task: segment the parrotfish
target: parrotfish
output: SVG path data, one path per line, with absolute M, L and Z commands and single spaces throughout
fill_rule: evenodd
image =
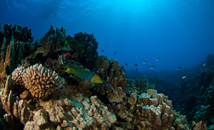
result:
M 70 73 L 71 73 L 81 78 L 92 82 L 93 83 L 102 83 L 103 82 L 101 78 L 96 74 L 95 73 L 88 70 L 82 69 L 74 69 L 67 67 L 68 68 L 64 71 Z

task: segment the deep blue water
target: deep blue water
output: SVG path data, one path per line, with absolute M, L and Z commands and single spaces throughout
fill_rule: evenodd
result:
M 190 68 L 204 61 L 208 54 L 214 53 L 214 0 L 44 0 L 0 0 L 0 22 L 3 24 L 9 23 L 18 24 L 32 28 L 32 32 L 35 40 L 43 37 L 45 33 L 49 30 L 50 26 L 59 27 L 63 26 L 66 30 L 66 35 L 74 35 L 75 33 L 82 32 L 93 33 L 99 44 L 98 51 L 99 55 L 105 54 L 111 59 L 117 59 L 124 66 L 126 61 L 129 64 L 124 68 L 128 70 L 138 68 L 140 72 L 144 70 L 147 71 L 153 64 L 156 68 L 150 71 L 164 70 L 176 70 L 178 66 L 182 66 L 184 68 Z M 149 63 L 144 65 L 142 63 L 145 60 Z M 156 57 L 160 59 L 158 62 L 155 61 Z M 113 55 L 115 51 L 117 55 Z M 134 64 L 138 64 L 137 68 Z

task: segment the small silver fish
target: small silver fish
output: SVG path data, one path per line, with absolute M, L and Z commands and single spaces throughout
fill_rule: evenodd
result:
M 182 76 L 182 79 L 185 79 L 186 77 L 187 76 Z
M 147 62 L 148 61 L 143 61 L 143 64 L 146 64 Z
M 154 69 L 155 67 L 156 66 L 151 66 L 150 69 Z

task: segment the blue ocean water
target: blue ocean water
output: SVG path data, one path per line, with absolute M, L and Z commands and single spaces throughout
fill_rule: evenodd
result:
M 75 33 L 82 32 L 93 33 L 99 44 L 98 47 L 98 51 L 99 55 L 106 55 L 111 59 L 117 59 L 121 65 L 124 65 L 126 70 L 138 69 L 140 71 L 177 70 L 177 66 L 182 66 L 185 70 L 199 64 L 205 60 L 207 55 L 214 53 L 214 0 L 80 0 L 82 1 L 73 0 L 0 0 L 0 21 L 3 25 L 7 23 L 12 24 L 19 24 L 30 27 L 35 40 L 42 38 L 49 29 L 51 24 L 55 27 L 64 27 L 67 35 L 74 35 Z M 150 66 L 155 66 L 155 69 L 150 70 Z M 142 64 L 143 61 L 147 61 L 147 64 Z M 159 61 L 154 60 L 159 57 Z M 134 65 L 138 63 L 138 67 Z M 127 67 L 124 63 L 127 62 Z

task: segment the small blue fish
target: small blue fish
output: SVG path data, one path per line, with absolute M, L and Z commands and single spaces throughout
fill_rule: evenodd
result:
M 115 106 L 117 103 L 115 102 L 111 103 Z
M 144 106 L 142 106 L 142 109 L 146 109 L 146 107 Z
M 110 96 L 106 97 L 109 99 L 112 97 Z

